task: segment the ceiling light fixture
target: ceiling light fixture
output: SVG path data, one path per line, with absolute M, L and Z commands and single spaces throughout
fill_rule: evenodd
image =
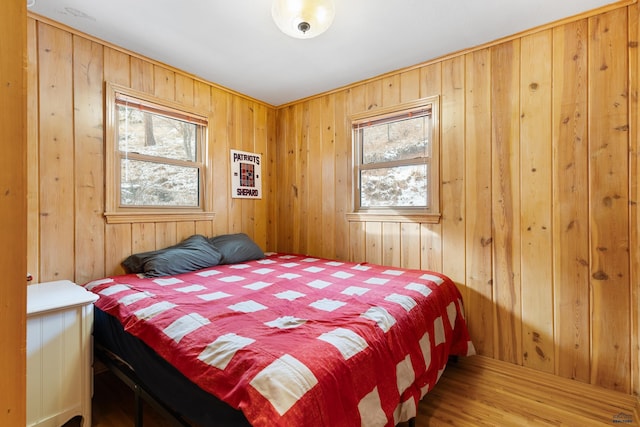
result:
M 276 24 L 283 33 L 295 38 L 306 39 L 315 37 L 327 30 L 333 21 L 335 13 L 334 0 L 274 0 L 272 7 L 272 16 Z

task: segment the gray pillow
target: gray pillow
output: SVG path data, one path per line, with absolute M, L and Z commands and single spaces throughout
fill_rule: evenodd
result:
M 216 236 L 209 239 L 210 243 L 222 253 L 222 259 L 219 264 L 231 264 L 240 263 L 252 260 L 261 259 L 265 257 L 265 255 L 261 248 L 247 235 L 243 233 L 238 233 L 234 234 L 228 234 Z
M 135 254 L 130 256 L 121 263 L 127 273 L 143 273 L 149 277 L 154 277 L 184 273 L 218 265 L 222 257 L 220 251 L 211 245 L 206 237 L 201 235 L 194 235 L 173 246 L 158 250 Z

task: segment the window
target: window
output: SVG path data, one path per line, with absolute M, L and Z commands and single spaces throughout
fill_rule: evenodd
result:
M 354 157 L 354 214 L 351 219 L 358 219 L 362 214 L 379 216 L 381 220 L 397 220 L 402 217 L 422 222 L 437 222 L 439 218 L 439 158 L 438 97 L 433 97 L 390 109 L 376 110 L 375 114 L 367 113 L 352 117 L 352 122 Z
M 107 83 L 106 158 L 106 216 L 108 222 L 165 221 L 211 219 L 214 215 L 206 210 L 212 205 L 206 191 L 209 174 L 206 155 L 208 124 L 207 115 L 187 109 L 181 105 L 157 99 L 145 94 Z

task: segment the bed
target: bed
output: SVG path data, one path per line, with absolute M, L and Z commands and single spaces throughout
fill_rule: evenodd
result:
M 192 236 L 199 244 L 184 252 L 158 251 L 131 256 L 123 263 L 129 274 L 98 279 L 83 285 L 98 296 L 94 328 L 95 346 L 133 374 L 136 385 L 179 417 L 197 425 L 262 426 L 392 426 L 416 417 L 418 403 L 437 382 L 451 356 L 474 354 L 466 325 L 460 292 L 449 278 L 439 273 L 333 260 L 296 254 L 263 253 L 245 234 L 218 236 L 218 240 Z

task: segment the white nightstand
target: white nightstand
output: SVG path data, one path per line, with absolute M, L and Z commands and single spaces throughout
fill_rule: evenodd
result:
M 98 296 L 67 280 L 30 285 L 27 288 L 27 426 L 59 427 L 75 416 L 82 416 L 84 427 L 91 427 L 92 363 L 92 345 L 93 303 L 97 300 Z

